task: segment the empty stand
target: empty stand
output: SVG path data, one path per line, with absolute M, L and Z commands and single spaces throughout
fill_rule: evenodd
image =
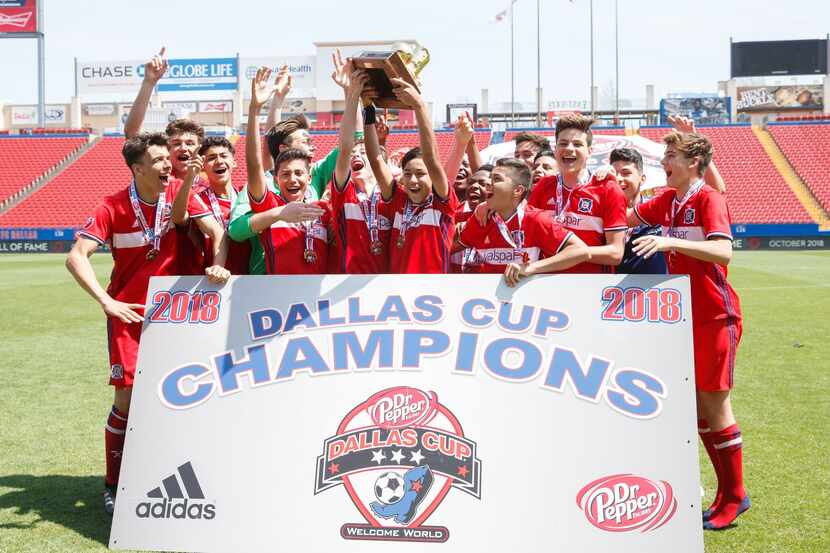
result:
M 83 146 L 88 140 L 86 136 L 74 137 L 50 137 L 26 138 L 10 137 L 0 139 L 0 165 L 2 169 L 0 173 L 0 203 L 30 184 Z
M 811 218 L 775 167 L 755 135 L 750 126 L 699 127 L 699 132 L 710 139 L 714 148 L 714 159 L 727 187 L 727 198 L 733 223 L 813 223 Z M 672 130 L 668 127 L 644 127 L 639 130 L 642 136 L 658 142 Z
M 830 211 L 830 172 L 828 164 L 830 157 L 830 124 L 796 124 L 792 125 L 769 125 L 768 130 L 781 150 L 797 173 L 805 183 L 826 211 Z
M 50 182 L 46 184 L 9 211 L 0 216 L 0 226 L 13 227 L 80 227 L 105 196 L 125 187 L 131 182 L 131 175 L 121 156 L 121 149 L 124 141 L 122 137 L 107 137 L 101 139 Z M 38 144 L 55 139 L 47 138 L 37 138 L 32 148 L 34 153 L 38 152 Z

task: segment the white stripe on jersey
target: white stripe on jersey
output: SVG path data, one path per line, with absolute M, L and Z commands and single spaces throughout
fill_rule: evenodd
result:
M 316 224 L 311 226 L 311 233 L 313 237 L 326 241 L 327 241 L 328 237 L 326 228 L 320 224 Z M 270 228 L 293 228 L 304 232 L 304 227 L 302 223 L 291 223 L 283 221 L 277 221 L 272 224 Z
M 476 249 L 476 259 L 490 265 L 505 265 L 513 262 L 517 260 L 521 262 L 521 258 L 514 258 L 515 249 L 511 248 L 491 248 L 487 249 Z M 527 247 L 522 249 L 528 256 L 529 262 L 534 262 L 539 260 L 541 252 L 540 247 Z
M 133 248 L 142 247 L 149 244 L 145 237 L 144 233 L 140 231 L 129 233 L 113 233 L 112 242 L 113 248 L 120 249 Z
M 349 203 L 343 203 L 343 211 L 347 220 L 351 220 L 360 221 L 365 223 L 365 219 L 363 213 L 359 204 Z M 382 215 L 378 214 L 378 226 L 379 230 L 390 230 L 391 228 L 388 218 Z
M 678 227 L 670 228 L 663 225 L 662 230 L 663 236 L 669 236 L 676 238 L 693 241 L 705 241 L 704 229 L 700 226 Z
M 442 212 L 432 208 L 426 208 L 418 215 L 412 217 L 412 224 L 408 230 L 422 226 L 432 226 L 439 227 L 441 222 Z M 393 226 L 393 228 L 400 229 L 402 224 L 403 214 L 396 211 Z
M 565 229 L 574 230 L 591 231 L 599 233 L 604 233 L 604 224 L 602 218 L 600 217 L 574 213 L 570 211 L 566 211 L 563 218 L 562 225 Z

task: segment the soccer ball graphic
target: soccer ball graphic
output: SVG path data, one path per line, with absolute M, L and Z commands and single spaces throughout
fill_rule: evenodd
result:
M 375 494 L 378 500 L 384 504 L 391 504 L 397 502 L 404 496 L 405 490 L 405 485 L 403 477 L 399 474 L 394 472 L 387 472 L 378 477 L 375 483 Z

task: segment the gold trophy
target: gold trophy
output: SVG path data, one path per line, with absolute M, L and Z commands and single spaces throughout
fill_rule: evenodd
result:
M 418 77 L 420 73 L 430 60 L 429 50 L 417 44 L 400 42 L 393 45 L 393 51 L 371 51 L 363 52 L 352 60 L 355 68 L 366 70 L 369 75 L 369 81 L 366 92 L 363 97 L 364 106 L 373 103 L 378 107 L 387 108 L 408 109 L 408 107 L 399 101 L 394 95 L 391 79 L 399 78 L 411 84 L 420 92 L 420 81 Z

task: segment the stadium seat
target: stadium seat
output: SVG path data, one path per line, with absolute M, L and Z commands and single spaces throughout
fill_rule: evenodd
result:
M 768 130 L 796 172 L 807 185 L 826 211 L 830 211 L 830 173 L 827 162 L 830 157 L 830 125 L 817 123 L 813 124 L 769 125 Z
M 4 201 L 28 185 L 82 147 L 88 140 L 86 136 L 68 137 L 24 137 L 10 136 L 2 138 L 0 142 L 0 164 L 3 168 L 0 178 L 0 204 Z
M 812 223 L 813 221 L 773 164 L 763 147 L 749 126 L 731 126 L 700 127 L 699 131 L 710 139 L 714 148 L 714 159 L 727 187 L 727 198 L 733 223 L 754 223 L 763 224 L 786 223 Z M 644 127 L 639 130 L 642 136 L 658 142 L 670 131 L 670 127 Z

